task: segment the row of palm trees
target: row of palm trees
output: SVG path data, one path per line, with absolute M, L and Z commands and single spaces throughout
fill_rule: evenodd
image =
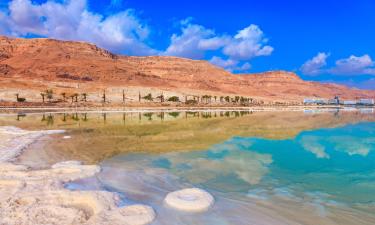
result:
M 64 92 L 60 93 L 60 94 L 62 97 L 63 102 L 67 102 L 68 97 L 69 98 L 71 99 L 71 103 L 76 102 L 77 104 L 78 100 L 79 95 L 80 96 L 82 97 L 81 100 L 85 102 L 87 102 L 87 98 L 88 94 L 87 93 L 83 93 L 79 94 L 78 93 L 68 94 Z M 52 89 L 48 89 L 44 91 L 40 93 L 40 94 L 42 98 L 42 102 L 45 103 L 45 100 L 48 99 L 48 102 L 52 102 L 52 101 L 54 98 L 54 93 Z
M 201 96 L 193 95 L 186 95 L 184 103 L 193 105 L 200 103 L 206 104 L 219 103 L 226 103 L 239 104 L 246 105 L 256 103 L 256 101 L 252 98 L 241 96 L 219 96 L 205 95 Z M 179 96 L 171 96 L 167 97 L 162 93 L 155 97 L 150 93 L 146 95 L 142 96 L 140 91 L 137 98 L 140 103 L 143 100 L 150 102 L 161 102 L 159 103 L 168 102 L 182 102 Z M 59 94 L 62 98 L 63 102 L 67 102 L 68 99 L 70 99 L 71 103 L 77 103 L 80 101 L 87 102 L 88 97 L 88 93 L 69 93 L 63 92 Z M 51 89 L 46 90 L 41 92 L 40 95 L 44 104 L 47 100 L 49 103 L 56 102 L 60 102 L 62 99 L 54 100 L 56 93 Z M 107 103 L 108 99 L 105 91 L 102 92 L 101 98 L 103 103 Z M 16 94 L 17 102 L 23 102 L 27 99 L 19 97 L 19 94 Z M 127 98 L 125 92 L 123 89 L 122 96 L 122 100 L 124 104 Z M 259 103 L 263 103 L 262 101 L 258 102 Z
M 237 117 L 241 117 L 254 113 L 251 111 L 229 111 L 211 112 L 185 111 L 183 112 L 156 112 L 158 113 L 149 112 L 145 113 L 139 112 L 134 113 L 134 114 L 138 114 L 138 119 L 140 121 L 144 119 L 151 121 L 161 119 L 159 120 L 164 120 L 167 115 L 170 118 L 178 118 L 178 117 L 187 119 L 192 118 L 201 118 L 205 119 L 226 117 L 230 118 Z M 49 114 L 43 113 L 40 121 L 52 126 L 56 121 L 56 120 L 64 122 L 75 121 L 79 121 L 86 122 L 90 120 L 88 113 L 65 113 L 61 115 L 57 114 L 47 113 Z M 123 113 L 122 118 L 124 125 L 126 120 L 131 120 L 137 117 L 133 117 L 133 114 L 133 113 Z M 27 114 L 17 114 L 16 119 L 17 121 L 21 121 L 23 118 L 27 117 Z M 102 113 L 101 115 L 104 122 L 106 122 L 108 113 Z M 97 121 L 97 116 L 92 120 Z

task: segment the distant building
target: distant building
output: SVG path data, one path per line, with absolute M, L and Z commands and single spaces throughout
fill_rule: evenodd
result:
M 339 100 L 337 99 L 329 99 L 328 102 L 328 104 L 333 105 L 338 105 L 339 104 Z
M 314 104 L 327 104 L 327 101 L 322 99 L 304 99 L 303 103 L 308 105 L 309 104 L 313 105 Z
M 356 105 L 357 103 L 357 101 L 353 100 L 347 100 L 343 101 L 343 104 L 346 105 Z
M 358 104 L 363 105 L 374 105 L 374 99 L 360 99 L 358 103 Z

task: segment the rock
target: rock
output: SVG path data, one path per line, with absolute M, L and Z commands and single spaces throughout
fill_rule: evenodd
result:
M 134 57 L 115 55 L 94 45 L 81 42 L 63 41 L 48 39 L 38 39 L 8 38 L 0 36 L 0 59 L 3 65 L 0 71 L 4 74 L 0 80 L 0 98 L 6 101 L 14 101 L 14 95 L 10 90 L 15 89 L 27 94 L 27 102 L 40 102 L 39 92 L 42 87 L 35 85 L 42 85 L 46 88 L 51 88 L 57 92 L 74 92 L 79 83 L 81 92 L 95 91 L 89 94 L 90 101 L 94 100 L 99 103 L 102 99 L 93 97 L 101 93 L 103 85 L 108 89 L 119 87 L 138 87 L 130 96 L 126 95 L 130 99 L 138 99 L 138 90 L 143 87 L 153 87 L 159 92 L 168 89 L 179 94 L 200 95 L 206 94 L 220 96 L 231 95 L 246 96 L 265 101 L 300 102 L 306 97 L 318 96 L 322 98 L 331 98 L 339 93 L 340 97 L 347 99 L 364 98 L 375 98 L 375 91 L 352 89 L 342 85 L 322 83 L 302 80 L 294 73 L 283 71 L 272 71 L 264 73 L 239 75 L 231 73 L 204 60 L 194 60 L 183 58 L 164 56 Z M 120 90 L 119 92 L 111 94 L 111 102 L 122 103 L 122 94 Z

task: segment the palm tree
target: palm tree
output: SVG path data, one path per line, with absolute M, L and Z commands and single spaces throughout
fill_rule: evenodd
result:
M 78 98 L 79 94 L 75 93 L 73 95 L 75 99 L 75 102 L 78 102 Z
M 106 103 L 106 94 L 105 89 L 102 96 L 102 98 L 104 103 Z
M 44 104 L 45 100 L 45 93 L 43 92 L 41 93 L 40 94 L 42 98 L 42 101 Z
M 53 98 L 53 90 L 52 89 L 48 89 L 45 91 L 46 95 L 46 96 L 49 101 L 50 103 Z
M 153 101 L 153 98 L 151 93 L 148 94 L 142 98 L 149 101 Z
M 234 98 L 235 103 L 238 103 L 240 99 L 240 97 L 239 96 L 235 96 L 235 100 Z
M 87 100 L 87 93 L 82 93 L 83 101 L 86 102 Z
M 162 92 L 161 95 L 160 95 L 155 98 L 160 99 L 160 102 L 163 103 L 164 101 L 164 96 Z
M 64 103 L 66 100 L 66 93 L 64 92 L 62 93 L 61 94 L 61 95 L 63 98 Z

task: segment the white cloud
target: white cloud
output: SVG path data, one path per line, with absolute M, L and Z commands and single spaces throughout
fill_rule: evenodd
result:
M 239 31 L 236 35 L 232 36 L 225 34 L 217 34 L 214 30 L 206 28 L 204 26 L 193 24 L 191 19 L 181 21 L 181 34 L 173 34 L 171 38 L 171 44 L 163 54 L 164 55 L 168 55 L 192 58 L 195 59 L 201 59 L 205 57 L 206 53 L 211 51 L 214 55 L 210 61 L 211 63 L 224 68 L 230 71 L 238 71 L 249 70 L 251 66 L 248 62 L 244 62 L 240 67 L 241 62 L 260 56 L 270 55 L 274 49 L 271 46 L 265 45 L 267 41 L 259 27 L 255 25 L 251 25 Z M 228 59 L 222 59 L 223 56 Z
M 226 60 L 216 56 L 214 56 L 210 61 L 211 63 L 220 67 L 227 68 L 229 68 L 237 65 L 238 63 L 239 62 L 231 59 L 228 59 Z
M 171 35 L 171 43 L 164 52 L 152 48 L 147 44 L 150 33 L 148 26 L 138 18 L 134 10 L 124 10 L 108 16 L 88 11 L 87 0 L 48 0 L 43 3 L 37 3 L 31 0 L 11 0 L 6 11 L 0 12 L 0 34 L 19 37 L 32 36 L 39 36 L 64 40 L 84 41 L 93 43 L 112 52 L 133 55 L 168 55 L 200 59 L 211 57 L 211 62 L 231 71 L 241 71 L 250 69 L 249 60 L 255 57 L 270 55 L 274 49 L 266 44 L 268 40 L 264 36 L 263 32 L 257 25 L 251 25 L 239 31 L 234 35 L 218 34 L 212 29 L 208 29 L 201 25 L 192 23 L 193 19 L 189 18 L 180 22 L 181 32 Z M 118 7 L 122 5 L 122 0 L 111 0 L 110 7 Z
M 228 45 L 224 47 L 223 53 L 228 56 L 234 59 L 241 60 L 248 60 L 255 57 L 260 56 L 265 56 L 270 55 L 273 51 L 273 47 L 267 45 L 263 45 L 268 41 L 264 37 L 263 33 L 257 25 L 253 24 L 241 30 L 236 34 L 232 40 Z
M 322 72 L 322 68 L 327 65 L 326 60 L 329 56 L 329 53 L 319 52 L 316 56 L 311 59 L 307 61 L 302 65 L 301 70 L 304 74 L 309 75 L 317 75 L 321 73 Z
M 246 71 L 250 69 L 251 68 L 251 64 L 247 62 L 239 66 L 240 62 L 232 59 L 223 59 L 219 57 L 215 56 L 210 60 L 210 64 L 211 63 L 218 66 L 223 68 L 231 72 L 236 71 Z
M 237 70 L 242 71 L 246 71 L 250 69 L 251 69 L 251 64 L 247 62 L 243 64 L 241 65 L 243 66 L 237 67 Z
M 326 68 L 327 63 L 326 61 L 330 54 L 324 53 L 318 53 L 317 55 L 303 64 L 300 69 L 304 74 L 309 75 L 319 75 L 324 73 L 338 75 L 375 75 L 375 63 L 370 56 L 366 54 L 358 57 L 353 55 L 347 58 L 337 60 L 334 67 Z
M 198 44 L 198 48 L 204 50 L 216 50 L 224 46 L 230 42 L 230 37 L 222 36 L 224 37 L 215 37 L 208 39 L 204 39 L 200 40 Z
M 303 136 L 300 142 L 302 146 L 305 150 L 310 152 L 314 154 L 317 158 L 324 158 L 329 159 L 330 157 L 331 156 L 327 153 L 325 148 L 324 145 L 320 144 L 319 141 L 320 141 L 318 137 L 306 135 L 307 136 Z
M 336 65 L 334 68 L 330 69 L 331 73 L 335 74 L 344 75 L 360 75 L 362 74 L 375 75 L 375 71 L 374 62 L 369 55 L 364 55 L 359 57 L 352 55 L 348 58 L 342 59 L 336 61 Z
M 186 57 L 195 59 L 199 59 L 203 58 L 206 50 L 216 50 L 221 44 L 221 39 L 215 36 L 215 32 L 200 25 L 192 24 L 184 20 L 181 24 L 182 28 L 181 29 L 182 33 L 179 35 L 174 33 L 171 38 L 171 44 L 164 53 L 164 55 L 170 55 L 175 56 Z
M 112 51 L 135 55 L 143 55 L 154 54 L 157 52 L 143 43 L 149 34 L 149 30 L 147 26 L 140 21 L 135 15 L 134 11 L 130 10 L 123 11 L 108 17 L 99 14 L 93 13 L 87 10 L 87 2 L 84 0 L 70 0 L 61 2 L 49 1 L 42 4 L 33 3 L 29 0 L 14 0 L 9 3 L 9 11 L 6 16 L 7 24 L 5 25 L 0 22 L 0 31 L 4 34 L 15 36 L 24 36 L 30 34 L 65 40 L 73 40 L 86 41 L 94 43 L 101 47 L 108 49 Z M 10 29 L 7 33 L 6 29 Z

